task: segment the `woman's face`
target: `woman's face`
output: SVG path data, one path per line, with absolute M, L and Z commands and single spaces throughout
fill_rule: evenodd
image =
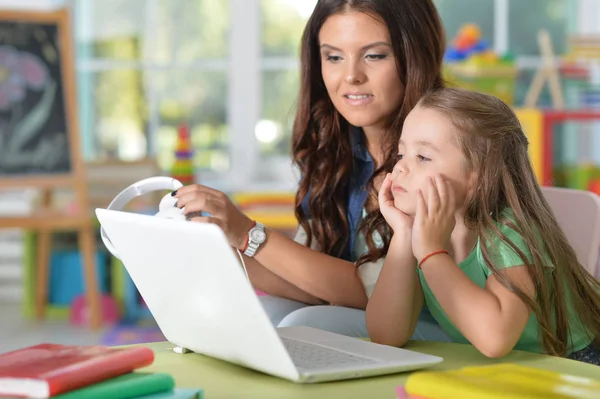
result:
M 398 110 L 403 100 L 404 87 L 399 77 L 388 29 L 385 23 L 371 15 L 358 12 L 331 15 L 323 25 L 319 33 L 322 75 L 327 91 L 335 107 L 350 124 L 365 128 L 386 128 L 392 118 L 394 112 Z

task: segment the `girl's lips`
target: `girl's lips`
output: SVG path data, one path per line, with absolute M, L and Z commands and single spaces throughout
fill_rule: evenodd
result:
M 407 190 L 403 188 L 403 187 L 399 185 L 394 185 L 396 186 L 392 186 L 392 191 L 398 193 L 406 193 L 407 191 Z

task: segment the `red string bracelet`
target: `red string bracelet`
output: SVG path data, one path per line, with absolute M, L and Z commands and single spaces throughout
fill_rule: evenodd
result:
M 441 254 L 445 254 L 449 255 L 449 252 L 446 250 L 437 250 L 439 251 L 435 251 L 425 256 L 418 264 L 418 268 L 421 269 L 422 264 L 428 259 L 433 256 L 436 255 Z

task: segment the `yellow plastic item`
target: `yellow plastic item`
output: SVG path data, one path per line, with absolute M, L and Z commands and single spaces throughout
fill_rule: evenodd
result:
M 524 132 L 529 142 L 528 151 L 533 169 L 539 184 L 544 184 L 543 171 L 545 159 L 548 155 L 545 152 L 543 137 L 543 122 L 544 116 L 542 111 L 538 109 L 528 108 L 517 108 L 519 109 L 514 109 L 515 113 L 521 124 Z
M 295 193 L 291 192 L 240 192 L 232 194 L 232 199 L 241 210 L 245 212 L 247 216 L 267 226 L 275 229 L 294 230 L 297 228 L 298 224 L 294 211 L 295 197 Z
M 409 376 L 405 385 L 405 389 L 408 394 L 432 399 L 531 399 L 600 398 L 600 380 L 593 379 L 508 363 L 486 366 L 476 366 L 447 371 L 436 371 L 416 372 Z

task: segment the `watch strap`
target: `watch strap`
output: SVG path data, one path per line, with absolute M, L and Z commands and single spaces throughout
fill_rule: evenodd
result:
M 261 229 L 264 233 L 265 227 L 263 224 L 257 222 L 256 221 L 254 225 L 247 234 L 248 238 L 247 248 L 243 251 L 244 255 L 248 256 L 249 257 L 253 257 L 262 243 L 256 242 L 251 239 L 250 232 L 254 229 Z

